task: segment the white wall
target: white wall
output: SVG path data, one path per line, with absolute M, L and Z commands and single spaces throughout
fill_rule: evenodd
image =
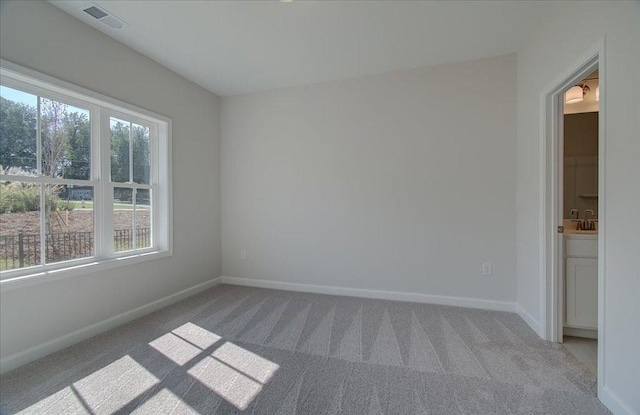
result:
M 480 60 L 223 98 L 222 103 L 222 192 L 223 272 L 225 276 L 294 283 L 474 298 L 513 302 L 516 296 L 515 262 L 516 56 L 512 55 Z M 494 262 L 493 277 L 481 276 L 481 262 Z M 240 259 L 241 249 L 247 250 L 247 259 Z
M 534 317 L 540 316 L 540 214 L 539 93 L 600 38 L 607 34 L 606 215 L 606 328 L 600 339 L 606 344 L 605 399 L 616 399 L 630 411 L 640 412 L 639 304 L 640 234 L 640 162 L 638 87 L 640 7 L 638 2 L 570 3 L 550 4 L 549 16 L 528 46 L 519 53 L 517 68 L 517 159 L 516 154 L 516 59 L 510 56 L 287 89 L 223 99 L 222 149 L 218 137 L 218 98 L 139 54 L 92 29 L 44 2 L 0 2 L 0 57 L 173 118 L 175 255 L 169 259 L 3 292 L 0 301 L 0 357 L 7 356 L 220 275 L 220 149 L 222 153 L 223 275 L 260 279 L 515 301 Z M 480 262 L 494 262 L 494 277 L 480 277 Z M 246 248 L 248 257 L 241 261 L 239 252 Z M 567 25 L 566 21 L 581 21 L 581 25 Z
M 0 57 L 78 85 L 173 118 L 174 257 L 110 271 L 91 274 L 3 292 L 0 301 L 0 351 L 3 358 L 203 282 L 220 275 L 219 180 L 219 98 L 45 2 L 0 2 Z
M 540 298 L 540 208 L 542 189 L 540 183 L 540 93 L 578 63 L 578 59 L 606 35 L 605 80 L 607 91 L 601 91 L 601 100 L 605 93 L 606 118 L 605 123 L 606 166 L 599 166 L 605 169 L 606 214 L 599 219 L 605 228 L 604 238 L 606 247 L 605 258 L 605 329 L 600 331 L 600 344 L 605 346 L 605 372 L 598 374 L 604 385 L 601 396 L 616 413 L 640 413 L 640 352 L 640 300 L 640 220 L 640 119 L 638 71 L 640 67 L 640 2 L 584 2 L 577 6 L 572 2 L 551 2 L 548 18 L 540 24 L 540 29 L 518 56 L 518 220 L 518 303 L 537 319 L 541 315 Z

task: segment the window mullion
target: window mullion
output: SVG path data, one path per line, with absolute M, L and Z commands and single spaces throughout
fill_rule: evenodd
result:
M 158 221 L 156 220 L 157 210 L 159 206 L 158 190 L 158 186 L 154 185 L 151 190 L 151 197 L 150 220 L 152 232 L 151 237 L 151 246 L 155 248 L 157 247 L 156 244 L 158 236 L 157 237 L 159 230 Z
M 91 181 L 94 183 L 93 192 L 93 196 L 94 236 L 93 240 L 94 246 L 94 255 L 99 258 L 104 256 L 104 244 L 101 236 L 104 231 L 103 222 L 104 212 L 104 190 L 103 192 L 104 183 L 102 171 L 104 164 L 100 158 L 102 151 L 101 147 L 102 127 L 102 115 L 99 107 L 95 106 L 91 111 L 91 127 L 90 125 L 91 137 L 90 174 Z
M 41 183 L 45 184 L 54 185 L 61 184 L 59 185 L 68 184 L 81 186 L 85 186 L 89 185 L 94 186 L 98 184 L 96 180 L 70 179 L 58 178 L 54 178 L 47 176 L 33 176 L 11 175 L 0 174 L 0 181 L 19 181 L 33 183 Z
M 37 105 L 36 128 L 36 161 L 37 163 L 36 168 L 37 174 L 39 177 L 42 173 L 42 153 L 41 130 L 41 98 L 39 95 L 37 98 Z
M 40 246 L 40 264 L 45 266 L 46 256 L 46 209 L 45 184 L 40 182 Z
M 152 185 L 157 185 L 158 181 L 159 174 L 158 169 L 159 168 L 157 160 L 158 148 L 158 128 L 154 124 L 150 130 L 150 144 L 149 148 L 150 150 L 149 156 L 150 174 L 150 178 L 149 183 Z
M 149 182 L 152 186 L 150 192 L 151 192 L 150 221 L 152 231 L 151 232 L 151 246 L 157 249 L 157 244 L 159 232 L 158 220 L 157 219 L 158 209 L 162 209 L 159 203 L 159 196 L 158 187 L 160 171 L 159 170 L 159 133 L 157 125 L 153 125 L 150 131 L 150 149 L 149 160 L 151 177 Z
M 132 245 L 134 252 L 137 248 L 136 227 L 136 208 L 137 188 L 134 186 L 132 189 L 132 206 L 133 210 L 132 215 L 133 222 L 132 237 Z M 134 184 L 133 169 L 134 162 L 133 159 L 133 123 L 129 121 L 129 179 L 130 183 Z
M 132 235 L 133 243 L 133 250 L 137 250 L 137 211 L 136 207 L 137 203 L 137 189 L 135 186 L 132 190 L 133 208 L 133 237 Z
M 102 109 L 100 112 L 100 137 L 99 141 L 100 149 L 100 185 L 99 185 L 101 201 L 100 205 L 101 213 L 99 220 L 102 232 L 96 236 L 100 238 L 101 246 L 100 257 L 108 257 L 112 256 L 115 250 L 113 244 L 114 239 L 113 226 L 114 221 L 113 214 L 113 188 L 110 177 L 111 171 L 111 142 L 110 115 L 108 110 Z
M 39 214 L 40 226 L 40 265 L 44 266 L 46 259 L 46 211 L 45 184 L 41 181 L 39 181 L 40 195 L 40 210 Z M 41 129 L 42 125 L 41 116 L 41 98 L 39 95 L 37 98 L 36 131 L 36 158 L 37 164 L 36 169 L 38 177 L 41 177 L 42 173 L 42 152 Z
M 133 183 L 134 182 L 133 175 L 133 143 L 132 124 L 133 123 L 129 122 L 129 182 Z

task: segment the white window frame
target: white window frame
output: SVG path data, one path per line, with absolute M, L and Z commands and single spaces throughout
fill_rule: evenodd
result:
M 0 287 L 2 291 L 52 280 L 74 276 L 171 256 L 173 252 L 172 182 L 171 143 L 172 119 L 159 114 L 54 78 L 4 60 L 0 58 L 0 83 L 5 86 L 88 110 L 91 118 L 91 174 L 88 180 L 59 179 L 40 176 L 36 177 L 1 175 L 0 180 L 45 183 L 60 183 L 93 186 L 94 196 L 94 256 L 48 264 L 44 264 L 0 272 Z M 110 117 L 127 120 L 150 128 L 151 168 L 149 185 L 111 182 L 110 171 Z M 115 187 L 140 188 L 151 189 L 152 223 L 152 247 L 113 253 L 113 192 Z M 41 168 L 39 150 L 37 169 Z

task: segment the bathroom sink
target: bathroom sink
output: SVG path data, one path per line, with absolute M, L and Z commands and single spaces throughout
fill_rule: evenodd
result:
M 583 222 L 578 220 L 572 219 L 564 219 L 563 223 L 564 227 L 564 234 L 573 235 L 598 235 L 597 224 L 598 224 L 597 220 L 592 221 L 595 225 L 597 229 L 584 230 L 586 229 L 577 229 L 578 225 Z

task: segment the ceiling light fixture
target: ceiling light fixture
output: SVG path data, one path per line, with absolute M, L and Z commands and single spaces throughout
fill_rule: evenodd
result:
M 565 104 L 573 104 L 578 103 L 583 101 L 586 94 L 591 90 L 587 83 L 587 82 L 592 80 L 596 80 L 599 78 L 587 78 L 582 81 L 578 84 L 569 89 L 565 94 Z M 599 101 L 599 86 L 597 86 L 595 94 L 595 101 Z
M 577 103 L 583 101 L 585 92 L 581 86 L 574 86 L 567 91 L 565 95 L 565 103 L 568 104 L 572 104 Z

